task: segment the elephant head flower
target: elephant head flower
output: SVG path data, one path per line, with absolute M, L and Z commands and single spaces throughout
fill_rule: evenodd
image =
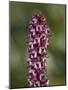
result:
M 46 63 L 47 59 L 47 48 L 49 44 L 49 38 L 48 37 L 50 30 L 47 24 L 46 18 L 44 18 L 44 17 L 41 13 L 37 13 L 39 14 L 34 15 L 29 23 L 28 28 L 28 33 L 29 31 L 28 36 L 28 60 L 27 58 L 28 64 L 28 81 L 29 87 L 35 87 L 44 86 L 48 86 L 49 82 L 47 75 L 47 61 Z M 45 70 L 46 68 L 46 72 Z

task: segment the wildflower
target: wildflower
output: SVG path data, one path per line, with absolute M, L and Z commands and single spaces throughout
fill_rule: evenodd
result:
M 46 18 L 43 18 L 45 17 L 41 15 L 43 14 L 38 13 L 40 14 L 36 14 L 36 15 L 32 17 L 31 21 L 29 22 L 28 29 L 29 30 L 28 33 L 29 31 L 28 36 L 28 60 L 27 58 L 28 64 L 28 81 L 29 87 L 37 87 L 44 86 L 48 86 L 49 82 L 47 75 L 47 70 L 45 72 L 45 69 L 47 69 L 47 62 L 46 63 L 47 57 L 47 48 L 49 44 L 49 38 L 48 37 L 50 29 L 48 27 L 47 23 Z

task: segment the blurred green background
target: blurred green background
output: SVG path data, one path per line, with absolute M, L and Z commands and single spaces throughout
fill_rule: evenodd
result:
M 25 26 L 27 23 L 28 25 L 29 20 L 31 19 L 32 15 L 34 15 L 39 11 L 41 11 L 46 18 L 47 18 L 48 24 L 51 30 L 54 34 L 52 38 L 50 40 L 50 44 L 48 48 L 48 57 L 49 55 L 48 62 L 48 77 L 50 81 L 49 87 L 50 86 L 61 85 L 65 85 L 66 81 L 66 70 L 65 70 L 66 65 L 65 48 L 65 12 L 66 6 L 64 5 L 47 4 L 35 3 L 17 2 L 10 1 L 9 4 L 9 16 L 10 22 L 9 20 L 10 26 L 10 31 L 9 29 L 10 35 L 10 40 L 9 38 L 10 43 L 9 60 L 10 66 L 9 64 L 10 70 L 9 68 L 10 76 L 10 88 L 23 88 L 28 87 L 27 80 L 27 54 L 28 42 L 27 44 L 28 36 L 28 31 Z

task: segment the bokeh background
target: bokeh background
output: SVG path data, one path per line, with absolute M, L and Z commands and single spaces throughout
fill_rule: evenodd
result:
M 28 30 L 26 28 L 27 23 L 28 25 L 29 20 L 31 20 L 32 15 L 34 15 L 39 11 L 41 11 L 46 18 L 47 18 L 48 24 L 51 30 L 54 34 L 50 40 L 50 44 L 48 48 L 48 77 L 50 81 L 49 87 L 50 86 L 65 85 L 66 83 L 66 56 L 65 51 L 66 53 L 65 48 L 65 11 L 66 7 L 65 5 L 51 4 L 33 3 L 21 2 L 17 2 L 9 1 L 9 22 L 10 26 L 9 30 L 10 36 L 9 40 L 10 44 L 9 42 L 10 47 L 9 52 L 9 66 L 10 70 L 9 68 L 10 76 L 10 88 L 23 88 L 28 87 L 27 80 L 28 76 L 27 75 L 27 54 L 28 42 L 27 44 L 28 38 Z

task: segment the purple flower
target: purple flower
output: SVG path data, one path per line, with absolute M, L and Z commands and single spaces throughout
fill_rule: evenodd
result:
M 49 29 L 47 24 L 46 17 L 45 19 L 43 15 L 42 17 L 42 13 L 41 15 L 40 13 L 32 17 L 32 19 L 29 23 L 28 30 L 29 30 L 28 37 L 28 60 L 27 58 L 28 64 L 28 81 L 29 87 L 33 87 L 48 86 L 49 85 L 49 81 L 47 77 L 47 69 L 46 71 L 47 67 L 47 62 L 46 64 L 47 56 L 47 48 L 49 44 L 49 38 L 48 37 L 50 29 Z

